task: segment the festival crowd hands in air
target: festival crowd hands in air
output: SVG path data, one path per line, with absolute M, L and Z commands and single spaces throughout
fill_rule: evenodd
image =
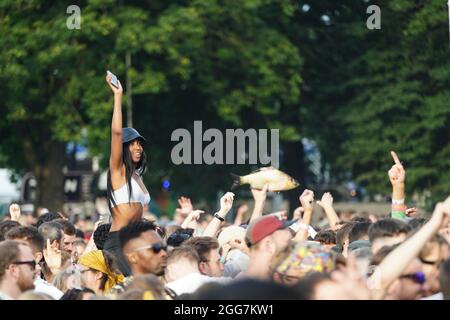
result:
M 204 299 L 211 295 L 227 298 L 233 290 L 234 298 L 274 298 L 272 291 L 285 298 L 303 299 L 448 299 L 450 282 L 449 235 L 450 197 L 437 204 L 430 218 L 418 217 L 416 209 L 408 210 L 405 204 L 405 184 L 406 172 L 396 153 L 391 152 L 394 163 L 387 175 L 392 186 L 392 210 L 388 217 L 371 218 L 356 216 L 344 222 L 333 208 L 333 196 L 327 191 L 316 202 L 314 191 L 305 189 L 298 198 L 300 206 L 292 211 L 292 220 L 288 219 L 287 210 L 270 213 L 264 212 L 269 186 L 252 190 L 253 204 L 243 202 L 236 206 L 235 194 L 229 191 L 221 197 L 219 209 L 213 214 L 195 208 L 190 198 L 180 197 L 172 220 L 164 222 L 149 214 L 120 230 L 123 253 L 133 273 L 125 278 L 115 263 L 116 257 L 102 248 L 109 231 L 107 223 L 97 220 L 91 233 L 85 229 L 86 223 L 82 218 L 74 219 L 55 212 L 43 212 L 32 225 L 23 219 L 19 205 L 11 204 L 8 216 L 1 223 L 0 264 L 0 299 L 34 299 L 38 300 L 93 299 Z M 314 203 L 322 208 L 327 224 L 320 222 L 321 228 L 311 226 Z M 233 206 L 235 214 L 230 218 Z

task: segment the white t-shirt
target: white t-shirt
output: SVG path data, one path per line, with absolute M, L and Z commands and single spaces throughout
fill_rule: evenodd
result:
M 167 283 L 166 286 L 170 289 L 174 291 L 177 295 L 193 293 L 194 292 L 205 283 L 214 282 L 218 283 L 225 284 L 231 281 L 231 278 L 219 277 L 211 277 L 197 273 L 190 273 L 183 277 L 174 281 Z
M 36 292 L 43 293 L 47 294 L 53 298 L 53 299 L 58 300 L 63 296 L 63 292 L 43 279 L 41 278 L 36 278 L 34 282 L 35 287 L 34 291 Z

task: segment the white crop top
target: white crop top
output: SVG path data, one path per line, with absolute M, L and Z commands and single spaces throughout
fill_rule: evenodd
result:
M 123 186 L 117 190 L 113 191 L 115 206 L 129 202 L 133 203 L 139 202 L 143 206 L 147 205 L 150 201 L 150 196 L 148 193 L 144 193 L 141 188 L 139 184 L 136 182 L 134 178 L 131 178 L 132 190 L 131 199 L 129 199 L 129 192 L 127 183 Z M 113 206 L 112 201 L 111 204 Z

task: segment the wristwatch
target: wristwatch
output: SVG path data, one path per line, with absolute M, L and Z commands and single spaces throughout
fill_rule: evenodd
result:
M 216 218 L 223 222 L 225 219 L 216 213 L 214 215 L 215 219 Z

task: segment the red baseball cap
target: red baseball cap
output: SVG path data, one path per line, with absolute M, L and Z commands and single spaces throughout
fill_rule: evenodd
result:
M 292 221 L 284 222 L 280 220 L 274 215 L 267 215 L 254 220 L 251 222 L 247 228 L 246 235 L 245 239 L 248 246 L 254 245 L 261 240 L 266 237 L 272 234 L 278 230 L 287 228 L 288 226 L 292 224 Z

